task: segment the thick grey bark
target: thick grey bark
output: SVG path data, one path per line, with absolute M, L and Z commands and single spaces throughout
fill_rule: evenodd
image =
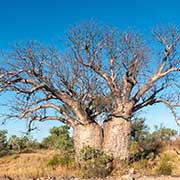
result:
M 112 120 L 110 120 L 104 123 L 103 128 L 104 132 L 103 147 L 104 152 L 108 154 L 109 155 L 113 156 L 114 159 L 119 158 L 120 160 L 124 160 L 128 158 L 129 154 L 128 145 L 129 147 L 129 137 L 131 128 L 131 124 L 130 122 L 125 120 L 122 118 L 117 118 L 113 117 Z
M 78 157 L 81 150 L 84 146 L 89 146 L 94 148 L 101 149 L 102 147 L 102 142 L 103 138 L 102 127 L 100 126 L 96 123 L 90 123 L 86 125 L 77 125 L 73 128 L 73 132 L 74 146 L 76 154 L 76 157 Z

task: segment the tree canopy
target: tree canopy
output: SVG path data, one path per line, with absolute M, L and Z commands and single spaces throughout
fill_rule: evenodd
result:
M 110 27 L 94 22 L 90 22 L 72 27 L 66 34 L 66 51 L 59 51 L 57 48 L 46 46 L 36 42 L 29 42 L 24 45 L 16 45 L 12 51 L 5 54 L 4 58 L 1 62 L 0 73 L 0 92 L 7 91 L 15 92 L 17 100 L 12 105 L 12 112 L 7 118 L 14 117 L 21 119 L 27 118 L 30 126 L 34 121 L 58 120 L 73 127 L 79 124 L 85 125 L 91 122 L 96 122 L 98 116 L 105 112 L 108 116 L 121 117 L 128 120 L 138 111 L 147 106 L 162 103 L 166 105 L 171 111 L 178 124 L 178 111 L 180 96 L 180 63 L 179 50 L 180 32 L 176 26 L 160 27 L 154 29 L 151 40 L 160 44 L 155 44 L 148 41 L 142 34 L 132 31 L 121 32 L 115 28 Z

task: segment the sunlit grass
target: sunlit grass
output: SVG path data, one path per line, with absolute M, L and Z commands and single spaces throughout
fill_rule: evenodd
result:
M 75 174 L 75 170 L 66 166 L 58 166 L 55 168 L 48 167 L 47 164 L 48 160 L 53 157 L 53 156 L 56 152 L 52 150 L 40 150 L 38 151 L 33 153 L 17 154 L 4 157 L 0 158 L 0 177 L 4 175 L 10 176 L 11 177 L 15 180 L 19 180 L 25 178 L 32 177 L 36 178 L 37 177 L 56 176 L 71 176 Z

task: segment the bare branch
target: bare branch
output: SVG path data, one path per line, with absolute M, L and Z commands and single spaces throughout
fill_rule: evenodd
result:
M 155 103 L 164 103 L 171 111 L 178 126 L 179 124 L 180 126 L 180 117 L 179 119 L 175 110 L 176 107 L 180 107 L 180 104 L 174 104 L 171 102 L 167 100 L 161 98 L 157 98 L 155 101 L 157 102 Z
M 73 120 L 69 118 L 65 118 L 57 116 L 46 116 L 44 117 L 38 116 L 34 117 L 30 122 L 32 123 L 34 121 L 41 121 L 42 122 L 50 120 L 56 120 L 62 122 L 66 124 L 68 124 L 72 127 L 76 126 L 75 125 L 75 124 L 74 120 Z
M 145 85 L 144 83 L 144 87 L 143 85 L 136 94 L 132 99 L 132 100 L 136 102 L 139 101 L 140 97 L 150 89 L 151 89 L 156 82 L 157 81 L 161 78 L 162 78 L 173 72 L 179 72 L 180 70 L 180 68 L 177 68 L 171 67 L 165 71 L 163 71 L 165 66 L 167 57 L 170 55 L 170 51 L 167 55 L 165 52 L 165 55 L 162 61 L 162 65 L 161 65 L 156 73 L 151 77 L 149 79 Z
M 90 89 L 86 87 L 91 87 L 90 81 L 87 81 L 88 86 L 82 84 L 81 78 L 87 78 L 87 73 L 81 73 L 81 69 L 80 64 L 73 63 L 70 59 L 65 59 L 63 55 L 58 55 L 56 50 L 44 47 L 38 44 L 30 43 L 25 47 L 20 47 L 16 48 L 12 54 L 7 56 L 8 60 L 8 65 L 6 65 L 1 69 L 0 78 L 0 91 L 12 91 L 23 98 L 23 101 L 20 103 L 18 99 L 14 103 L 18 104 L 17 112 L 19 110 L 19 118 L 25 118 L 31 113 L 45 109 L 52 108 L 62 116 L 71 125 L 76 123 L 85 124 L 89 123 L 89 121 L 96 121 L 93 119 L 88 119 L 90 115 L 87 113 L 86 109 L 91 107 L 86 106 L 88 104 L 86 99 L 90 97 L 90 94 L 88 95 Z M 62 104 L 69 107 L 68 111 L 61 107 Z M 78 88 L 80 86 L 85 90 L 80 92 Z M 9 59 L 14 59 L 14 63 L 9 63 Z M 96 88 L 91 88 L 91 92 L 96 91 Z M 74 122 L 70 122 L 70 120 L 75 119 Z M 79 97 L 84 97 L 82 99 Z M 54 103 L 53 101 L 57 101 Z M 72 115 L 74 116 L 72 119 Z
M 40 105 L 27 110 L 24 111 L 24 113 L 23 111 L 19 117 L 21 119 L 25 117 L 28 113 L 36 111 L 40 109 L 52 108 L 61 113 L 64 111 L 60 108 L 61 107 L 54 105 L 56 104 L 48 103 L 46 104 Z

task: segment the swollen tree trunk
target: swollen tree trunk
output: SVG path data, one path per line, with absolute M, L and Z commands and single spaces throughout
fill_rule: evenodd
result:
M 102 145 L 102 140 L 103 138 L 102 127 L 100 126 L 96 123 L 90 123 L 86 125 L 76 125 L 73 129 L 74 149 L 75 148 L 76 157 L 77 159 L 81 150 L 84 146 L 89 146 L 97 149 L 101 149 Z
M 121 160 L 123 160 L 128 159 L 129 153 L 128 146 L 129 148 L 129 137 L 131 129 L 131 123 L 122 118 L 117 118 L 113 117 L 112 119 L 104 123 L 103 127 L 104 131 L 103 149 L 106 154 L 113 156 L 114 159 L 118 158 Z

